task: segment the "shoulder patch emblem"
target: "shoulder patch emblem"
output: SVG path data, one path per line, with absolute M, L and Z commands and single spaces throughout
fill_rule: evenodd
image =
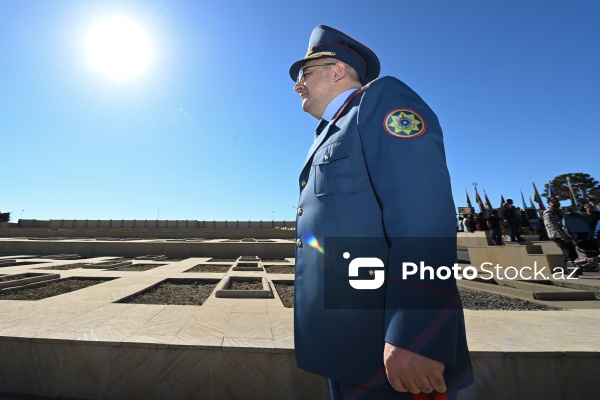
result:
M 395 109 L 388 113 L 384 119 L 383 123 L 385 131 L 392 136 L 405 139 L 411 139 L 420 136 L 425 133 L 427 127 L 424 119 L 417 113 L 409 109 Z

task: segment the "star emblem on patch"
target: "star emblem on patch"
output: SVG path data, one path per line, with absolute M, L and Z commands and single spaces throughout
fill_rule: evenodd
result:
M 386 132 L 392 136 L 400 138 L 415 138 L 426 132 L 426 124 L 424 119 L 415 111 L 408 109 L 395 109 L 387 114 L 383 122 Z

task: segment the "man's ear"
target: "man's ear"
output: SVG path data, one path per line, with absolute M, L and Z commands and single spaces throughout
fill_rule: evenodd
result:
M 345 64 L 341 62 L 337 62 L 333 67 L 334 69 L 334 81 L 338 81 L 345 77 L 346 75 L 347 70 Z

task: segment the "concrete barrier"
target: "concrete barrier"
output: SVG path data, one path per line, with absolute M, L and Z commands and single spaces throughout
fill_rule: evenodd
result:
M 555 267 L 564 267 L 564 259 L 562 254 L 544 254 L 542 246 L 529 244 L 508 243 L 503 246 L 470 246 L 468 249 L 470 264 L 477 267 L 487 263 L 491 263 L 495 266 L 497 264 L 505 268 L 511 266 L 517 268 L 525 267 L 525 266 L 533 268 L 535 265 L 540 270 L 546 266 L 546 271 L 549 275 Z
M 474 232 L 457 232 L 457 245 L 466 247 L 477 246 L 483 246 L 492 245 L 492 243 L 489 231 L 476 231 Z
M 247 243 L 239 241 L 229 242 L 222 240 L 192 242 L 188 241 L 173 241 L 155 240 L 137 241 L 133 242 L 120 240 L 114 239 L 85 241 L 71 240 L 67 241 L 63 240 L 0 240 L 0 254 L 32 254 L 45 255 L 62 253 L 66 254 L 76 253 L 83 257 L 115 256 L 124 257 L 135 257 L 148 254 L 163 254 L 170 258 L 209 257 L 231 257 L 236 258 L 241 254 L 252 254 L 261 257 L 295 257 L 295 242 L 291 240 L 280 240 L 272 242 L 257 242 Z

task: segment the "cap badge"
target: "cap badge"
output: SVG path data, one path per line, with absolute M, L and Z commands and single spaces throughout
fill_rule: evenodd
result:
M 334 52 L 323 51 L 319 52 L 313 53 L 313 49 L 311 46 L 307 52 L 304 58 L 308 58 L 327 57 L 335 57 L 336 53 Z
M 408 139 L 417 137 L 425 133 L 426 129 L 426 124 L 423 118 L 417 112 L 407 109 L 395 109 L 388 113 L 384 119 L 383 124 L 386 132 L 392 136 L 400 138 Z

